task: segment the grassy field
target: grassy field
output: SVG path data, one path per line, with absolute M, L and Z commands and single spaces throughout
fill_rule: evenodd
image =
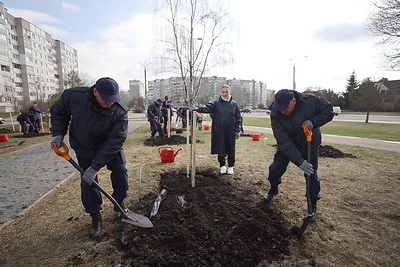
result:
M 339 135 L 360 137 L 377 139 L 393 141 L 400 141 L 400 124 L 374 123 L 352 122 L 332 121 L 325 125 L 321 128 L 322 132 L 326 134 L 332 134 Z M 244 117 L 243 125 L 255 126 L 264 127 L 271 127 L 271 123 L 269 118 Z
M 259 266 L 395 266 L 399 263 L 400 247 L 400 209 L 398 203 L 400 196 L 400 153 L 349 146 L 333 145 L 344 152 L 353 154 L 357 158 L 344 158 L 340 159 L 320 158 L 319 173 L 322 185 L 322 198 L 318 206 L 318 217 L 316 222 L 310 225 L 302 239 L 290 238 L 290 255 L 277 262 L 261 264 Z M 119 266 L 123 254 L 118 247 L 121 229 L 132 226 L 121 223 L 112 209 L 110 202 L 105 200 L 103 207 L 104 227 L 103 235 L 99 242 L 88 239 L 87 232 L 91 219 L 82 211 L 79 188 L 79 178 L 76 174 L 46 197 L 38 204 L 0 232 L 0 266 Z M 159 193 L 159 173 L 186 166 L 185 156 L 186 151 L 179 153 L 174 164 L 164 164 L 160 162 L 156 147 L 145 147 L 142 142 L 149 136 L 147 124 L 129 136 L 124 147 L 130 179 L 128 206 L 139 213 L 148 215 L 150 211 L 136 209 L 140 198 L 150 192 Z M 241 137 L 237 144 L 237 161 L 233 178 L 229 176 L 220 177 L 253 191 L 254 202 L 261 202 L 261 196 L 270 188 L 267 180 L 268 168 L 275 150 L 274 141 L 271 135 L 267 143 L 251 141 L 251 138 Z M 304 196 L 304 179 L 299 169 L 290 163 L 280 188 L 280 193 L 271 204 L 272 208 L 282 213 L 286 221 L 293 225 L 299 225 L 306 209 L 306 202 Z M 218 166 L 216 158 L 210 155 L 210 132 L 199 132 L 199 138 L 205 142 L 198 145 L 197 162 L 199 167 Z M 99 181 L 109 192 L 111 189 L 107 170 L 102 169 L 99 174 L 103 178 Z M 176 149 L 182 146 L 172 146 Z

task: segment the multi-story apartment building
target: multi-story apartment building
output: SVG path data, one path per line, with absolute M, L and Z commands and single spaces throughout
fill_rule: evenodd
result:
M 135 80 L 130 80 L 129 83 L 129 96 L 131 99 L 136 98 L 145 98 L 145 90 L 144 85 L 141 81 Z
M 232 97 L 239 103 L 240 107 L 248 107 L 257 108 L 259 104 L 267 105 L 267 97 L 270 96 L 267 89 L 266 83 L 258 81 L 252 80 L 228 79 L 225 77 L 219 77 L 214 76 L 210 77 L 203 77 L 201 80 L 196 104 L 206 104 L 208 101 L 219 98 L 221 86 L 228 83 L 232 90 Z M 178 77 L 174 77 L 167 79 L 160 79 L 149 81 L 149 92 L 148 97 L 153 100 L 164 97 L 165 95 L 169 95 L 174 105 L 185 105 L 185 93 L 182 79 Z
M 0 63 L 1 67 L 0 84 L 0 111 L 16 111 L 28 106 L 31 101 L 45 101 L 52 95 L 64 89 L 64 80 L 69 72 L 73 70 L 78 72 L 78 63 L 77 52 L 75 49 L 61 41 L 53 39 L 50 34 L 46 32 L 22 18 L 15 17 L 8 13 L 2 2 L 0 2 Z

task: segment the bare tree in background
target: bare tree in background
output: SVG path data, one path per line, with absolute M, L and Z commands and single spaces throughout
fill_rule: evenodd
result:
M 358 88 L 354 93 L 354 106 L 358 108 L 358 110 L 364 111 L 368 112 L 366 114 L 366 118 L 365 122 L 368 123 L 369 121 L 369 117 L 371 110 L 372 112 L 374 108 L 380 107 L 379 106 L 382 102 L 382 98 L 380 94 L 380 92 L 376 85 L 377 84 L 370 79 L 371 78 L 367 78 L 362 81 L 362 82 Z
M 157 9 L 162 16 L 167 21 L 168 27 L 167 34 L 162 41 L 167 45 L 167 52 L 162 56 L 161 60 L 172 62 L 171 66 L 174 73 L 178 73 L 183 81 L 187 105 L 191 106 L 194 104 L 199 92 L 201 78 L 209 69 L 218 64 L 217 60 L 212 61 L 211 56 L 218 54 L 224 54 L 222 48 L 227 42 L 222 36 L 230 24 L 227 13 L 223 12 L 223 9 L 213 10 L 210 6 L 207 0 L 159 0 Z
M 379 44 L 385 47 L 384 55 L 387 60 L 388 68 L 397 70 L 400 69 L 400 50 L 399 52 L 400 44 L 400 0 L 380 0 L 379 2 L 373 3 L 378 10 L 370 16 L 368 28 L 370 32 L 380 38 Z

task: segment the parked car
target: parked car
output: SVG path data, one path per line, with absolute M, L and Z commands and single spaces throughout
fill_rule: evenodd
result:
M 253 111 L 249 108 L 245 108 L 240 111 L 243 113 L 250 113 Z
M 5 120 L 2 118 L 0 118 L 0 124 L 5 124 Z
M 333 111 L 336 116 L 340 114 L 341 114 L 341 108 L 338 106 L 333 106 Z
M 269 115 L 271 114 L 271 111 L 270 110 L 266 110 L 266 114 Z

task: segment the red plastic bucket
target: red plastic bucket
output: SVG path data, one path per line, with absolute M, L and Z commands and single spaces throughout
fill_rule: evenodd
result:
M 166 147 L 159 147 L 158 150 L 161 158 L 161 162 L 166 163 L 173 163 L 176 156 L 179 151 L 183 149 L 181 148 L 179 148 L 175 153 L 173 148 L 169 146 L 164 146 Z
M 0 134 L 0 142 L 5 142 L 9 140 L 9 138 L 7 134 Z
M 204 130 L 210 130 L 211 126 L 207 125 L 202 126 L 204 127 Z
M 257 133 L 253 133 L 252 136 L 252 140 L 255 141 L 260 141 L 260 137 L 264 134 Z

